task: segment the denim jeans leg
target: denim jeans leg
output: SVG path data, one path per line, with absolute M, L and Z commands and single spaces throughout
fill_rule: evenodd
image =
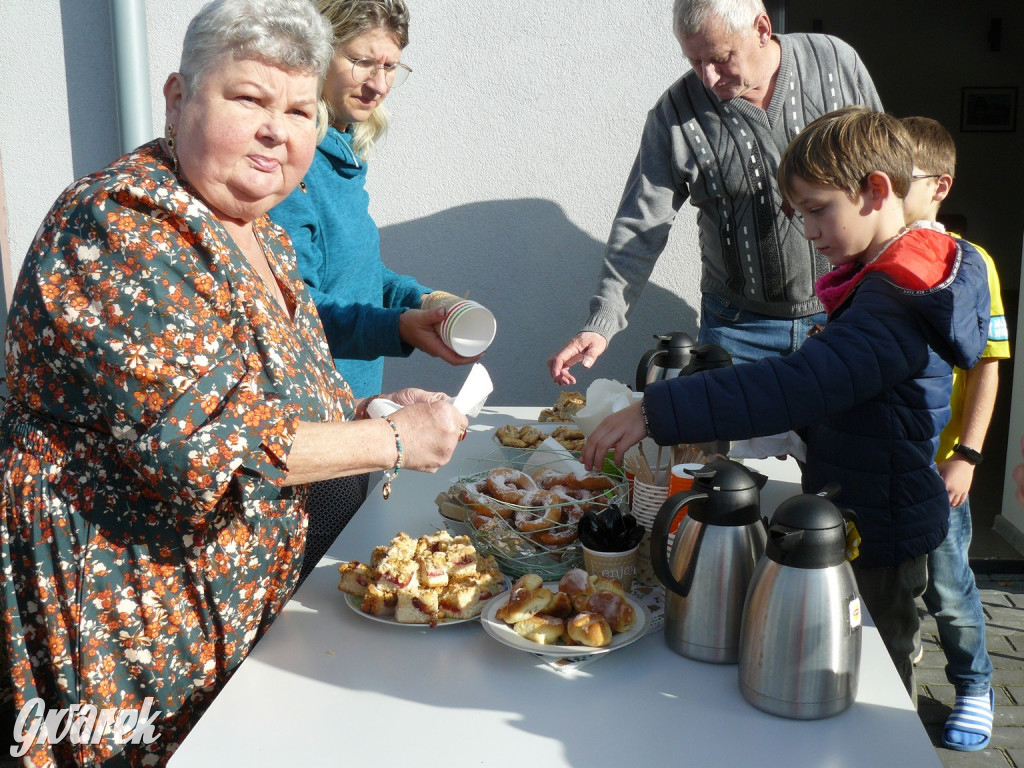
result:
M 788 355 L 800 346 L 806 338 L 809 330 L 817 323 L 824 324 L 825 314 L 821 313 L 803 318 L 789 319 L 772 317 L 745 310 L 726 300 L 710 294 L 703 294 L 702 301 L 698 345 L 716 344 L 727 350 L 732 356 L 734 363 L 753 362 L 765 357 L 775 355 Z
M 985 618 L 974 574 L 969 565 L 969 546 L 973 535 L 969 501 L 951 510 L 949 532 L 944 541 L 929 556 L 929 581 L 923 600 L 930 614 L 935 618 L 941 644 L 947 660 L 946 675 L 958 695 L 985 695 L 991 684 L 993 666 L 986 649 Z

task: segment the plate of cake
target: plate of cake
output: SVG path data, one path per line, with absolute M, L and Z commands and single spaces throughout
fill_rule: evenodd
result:
M 481 623 L 485 631 L 496 640 L 513 648 L 547 656 L 575 657 L 606 653 L 628 645 L 645 634 L 650 618 L 646 608 L 622 589 L 618 580 L 588 575 L 583 569 L 571 569 L 558 581 L 543 582 L 535 574 L 526 574 L 515 582 L 507 593 L 491 598 L 481 616 Z
M 490 599 L 508 589 L 508 583 L 492 557 L 481 556 L 467 536 L 454 536 L 443 530 L 415 538 L 403 532 L 398 533 L 389 544 L 375 547 L 368 562 L 350 561 L 339 564 L 339 587 L 349 608 L 362 616 L 383 623 L 404 626 L 434 627 L 460 623 L 477 619 Z

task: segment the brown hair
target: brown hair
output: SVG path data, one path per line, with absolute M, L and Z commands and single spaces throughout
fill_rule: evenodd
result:
M 882 112 L 876 112 L 864 106 L 849 106 L 823 115 L 814 120 L 789 144 L 780 161 L 777 176 L 781 192 L 788 202 L 793 198 L 792 179 L 798 177 L 810 183 L 839 188 L 854 198 L 859 195 L 869 174 L 876 171 L 884 173 L 889 177 L 894 193 L 902 199 L 909 191 L 913 166 L 913 150 L 909 134 L 897 118 Z
M 914 154 L 914 163 L 919 169 L 928 174 L 942 174 L 954 176 L 956 163 L 956 147 L 952 135 L 942 124 L 931 118 L 920 116 L 903 117 L 900 122 L 907 130 L 911 140 Z

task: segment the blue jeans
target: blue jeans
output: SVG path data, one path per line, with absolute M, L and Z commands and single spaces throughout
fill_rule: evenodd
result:
M 928 611 L 936 620 L 940 642 L 947 658 L 946 675 L 958 695 L 985 695 L 991 684 L 993 667 L 986 649 L 985 618 L 974 574 L 969 565 L 968 551 L 972 536 L 972 524 L 968 500 L 951 510 L 948 536 L 928 557 L 929 580 L 923 599 Z
M 725 299 L 712 294 L 704 293 L 702 300 L 698 345 L 718 344 L 731 353 L 734 363 L 752 362 L 771 355 L 787 355 L 799 348 L 806 339 L 810 330 L 817 324 L 824 326 L 827 315 L 823 312 L 800 318 L 790 319 L 771 317 L 743 309 Z

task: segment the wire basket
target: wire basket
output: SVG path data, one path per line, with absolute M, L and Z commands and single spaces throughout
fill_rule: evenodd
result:
M 602 506 L 614 503 L 625 509 L 628 502 L 628 489 L 623 472 L 609 462 L 602 473 L 612 481 L 612 487 L 594 498 L 540 506 L 524 506 L 489 497 L 488 504 L 499 512 L 478 525 L 467 522 L 468 534 L 477 550 L 494 557 L 503 573 L 514 579 L 528 573 L 534 573 L 547 581 L 560 579 L 570 569 L 582 567 L 583 559 L 582 549 L 576 534 L 579 513 L 589 505 Z M 503 448 L 483 458 L 464 461 L 458 483 L 470 486 L 487 477 L 493 470 L 505 468 L 536 474 L 545 469 L 562 471 L 567 454 L 543 449 L 534 449 L 516 452 Z M 559 517 L 572 521 L 556 523 L 539 531 L 524 531 L 517 528 L 516 520 L 541 518 L 557 508 L 565 510 Z

